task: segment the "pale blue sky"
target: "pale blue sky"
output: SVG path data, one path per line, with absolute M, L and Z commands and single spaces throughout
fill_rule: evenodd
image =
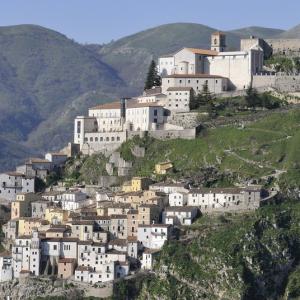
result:
M 148 28 L 167 23 L 185 22 L 201 23 L 219 29 L 227 30 L 254 25 L 268 27 L 287 29 L 300 23 L 300 0 L 182 0 L 55 0 L 0 0 L 0 26 L 20 24 L 36 24 L 56 30 L 80 42 L 89 42 L 98 43 L 107 42 Z

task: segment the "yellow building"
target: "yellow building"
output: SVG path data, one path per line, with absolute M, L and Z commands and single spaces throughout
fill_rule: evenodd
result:
M 32 214 L 31 207 L 31 202 L 35 201 L 40 198 L 35 194 L 33 193 L 21 193 L 16 195 L 16 200 L 12 201 L 11 208 L 11 219 L 13 219 L 25 217 L 31 217 L 31 212 Z
M 68 211 L 58 208 L 47 208 L 45 211 L 45 220 L 46 220 L 52 224 L 65 224 L 68 220 Z
M 144 190 L 149 188 L 149 186 L 151 183 L 152 182 L 151 179 L 144 177 L 133 177 L 131 181 L 129 182 L 124 183 L 122 189 L 125 192 L 132 192 Z
M 165 174 L 173 168 L 172 162 L 168 161 L 166 162 L 159 163 L 155 165 L 155 173 L 159 175 L 163 175 Z
M 138 224 L 141 225 L 149 225 L 153 223 L 157 223 L 159 222 L 161 209 L 156 205 L 147 204 L 143 204 L 138 207 Z
M 32 233 L 34 229 L 38 229 L 39 231 L 43 231 L 49 228 L 49 222 L 46 221 L 41 219 L 35 218 L 21 218 L 19 219 L 18 228 L 18 235 L 20 236 L 24 236 L 32 235 Z

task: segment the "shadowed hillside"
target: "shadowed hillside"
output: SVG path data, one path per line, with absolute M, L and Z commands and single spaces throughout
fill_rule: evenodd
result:
M 87 110 L 88 106 L 95 103 L 112 100 L 117 96 L 124 84 L 113 69 L 102 61 L 95 53 L 69 39 L 60 33 L 37 26 L 28 25 L 0 27 L 0 108 L 1 112 L 0 119 L 1 135 L 18 144 L 24 143 L 40 152 L 50 148 L 60 148 L 72 137 L 72 125 L 74 116 Z M 0 169 L 3 169 L 3 159 L 6 165 L 14 165 L 14 158 L 8 163 L 6 158 L 1 155 L 0 160 Z M 2 151 L 4 146 L 0 144 L 0 151 Z M 14 153 L 13 145 L 10 153 Z M 77 104 L 79 98 L 81 99 L 81 103 Z

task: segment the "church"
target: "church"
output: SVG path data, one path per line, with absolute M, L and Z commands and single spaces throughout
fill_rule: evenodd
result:
M 162 89 L 164 93 L 173 83 L 178 87 L 190 87 L 197 91 L 202 89 L 203 81 L 207 83 L 211 92 L 218 94 L 225 91 L 240 90 L 246 89 L 251 83 L 252 76 L 263 71 L 264 50 L 258 45 L 251 45 L 247 48 L 243 47 L 243 51 L 226 51 L 226 35 L 221 32 L 214 32 L 211 37 L 211 49 L 183 48 L 172 54 L 161 56 L 158 63 L 158 70 L 163 79 Z

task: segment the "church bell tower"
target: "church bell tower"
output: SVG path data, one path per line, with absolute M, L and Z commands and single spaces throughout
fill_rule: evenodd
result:
M 224 52 L 226 48 L 226 35 L 224 33 L 220 32 L 216 32 L 211 35 L 211 50 L 219 52 Z

